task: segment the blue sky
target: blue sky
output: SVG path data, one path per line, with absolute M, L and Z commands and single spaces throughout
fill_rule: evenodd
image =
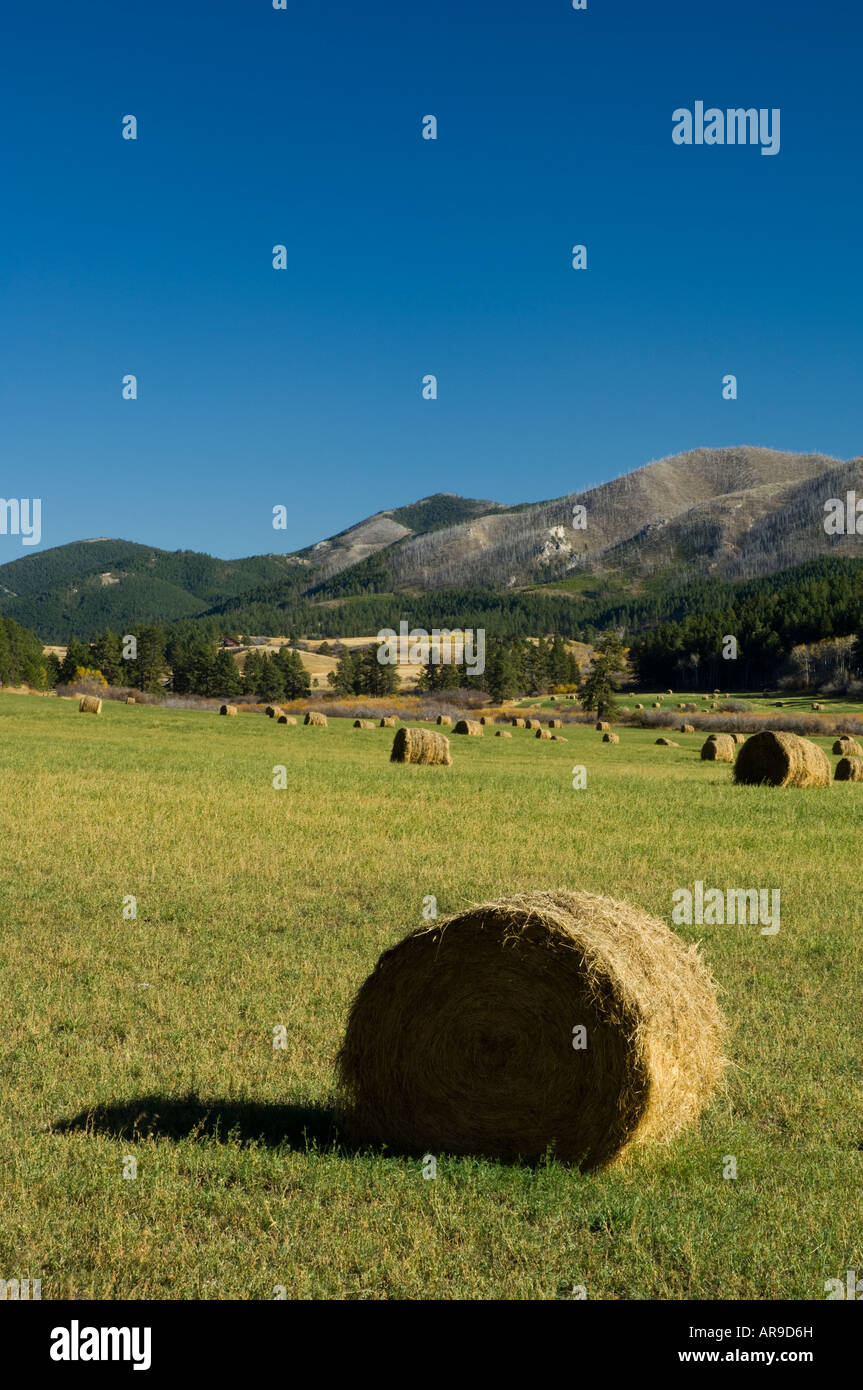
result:
M 299 548 L 374 512 L 441 490 L 511 502 L 559 496 L 686 448 L 744 443 L 854 457 L 863 453 L 863 354 L 861 350 L 861 16 L 847 1 L 590 0 L 582 13 L 567 0 L 371 0 L 365 3 L 252 0 L 92 1 L 79 5 L 50 1 L 6 10 L 2 22 L 0 102 L 4 206 L 0 227 L 0 496 L 43 499 L 42 548 L 97 535 L 231 556 Z M 695 104 L 781 109 L 781 152 L 672 144 L 672 111 Z M 33 551 L 14 536 L 0 536 L 0 564 Z M 573 244 L 588 245 L 588 270 L 571 269 Z M 138 117 L 138 141 L 121 139 L 122 116 Z M 425 114 L 439 118 L 437 142 L 420 138 Z M 724 374 L 737 374 L 739 399 L 722 400 Z M 121 399 L 125 374 L 138 376 L 139 400 Z M 424 374 L 438 376 L 438 400 L 421 399 Z M 272 246 L 287 245 L 288 270 L 272 270 Z M 272 530 L 274 505 L 288 506 L 288 531 Z

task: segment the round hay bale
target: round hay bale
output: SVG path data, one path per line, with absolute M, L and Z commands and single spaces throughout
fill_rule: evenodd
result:
M 732 736 L 724 733 L 711 734 L 701 748 L 701 760 L 706 760 L 733 763 L 735 755 L 735 742 Z
M 512 727 L 525 728 L 526 726 L 526 722 L 524 718 L 516 717 L 511 720 Z
M 538 728 L 535 735 L 536 739 L 551 741 L 552 736 L 548 729 Z
M 823 711 L 824 707 L 823 704 L 817 702 L 813 702 L 811 706 L 813 711 Z
M 692 724 L 684 723 L 680 727 L 680 732 L 684 734 L 692 734 L 696 732 L 695 728 Z
M 536 730 L 542 727 L 539 718 L 531 718 L 526 721 L 526 727 L 531 730 Z
M 220 716 L 230 716 L 234 717 L 238 716 L 239 711 L 237 706 L 230 704 L 221 704 L 219 711 Z
M 652 707 L 654 709 L 661 709 L 661 703 L 657 701 L 658 702 L 653 702 Z
M 511 739 L 512 735 L 510 731 L 506 730 L 498 730 L 495 736 L 500 738 L 504 738 Z
M 745 743 L 747 737 L 741 732 L 736 732 L 730 736 L 733 738 L 735 744 L 738 745 Z
M 381 718 L 379 727 L 384 728 L 396 728 L 398 723 L 398 716 L 387 716 Z
M 665 737 L 660 737 L 655 741 L 656 745 L 666 747 L 678 747 L 679 745 L 675 742 Z
M 126 705 L 136 705 L 136 697 L 127 697 L 125 701 Z
M 603 743 L 616 744 L 620 742 L 619 735 L 613 732 L 607 732 L 603 734 Z
M 863 757 L 842 757 L 836 767 L 834 777 L 835 781 L 844 781 L 859 782 L 863 781 Z
M 397 1151 L 475 1154 L 508 1161 L 540 1159 L 550 1150 L 559 1160 L 592 1168 L 619 1161 L 633 1145 L 668 1139 L 696 1120 L 723 1071 L 723 1026 L 714 984 L 694 946 L 687 946 L 660 921 L 626 904 L 592 894 L 555 892 L 517 895 L 418 929 L 382 955 L 352 1003 L 337 1068 L 345 1128 L 354 1143 L 384 1144 Z
M 550 702 L 556 702 L 556 698 L 554 695 L 550 695 L 549 698 Z
M 733 778 L 737 784 L 805 787 L 814 786 L 828 786 L 830 782 L 830 765 L 825 753 L 811 741 L 791 733 L 766 731 L 754 735 L 747 740 L 738 755 Z
M 479 723 L 484 726 L 489 725 L 493 722 L 490 716 L 482 715 L 479 720 Z
M 836 740 L 831 748 L 834 755 L 838 754 L 847 757 L 863 757 L 863 749 L 857 740 L 847 736 L 843 736 Z
M 548 721 L 548 727 L 552 729 L 558 729 L 563 727 L 563 721 L 558 718 L 553 718 Z
M 443 726 L 452 727 L 452 718 L 446 715 L 438 715 L 436 722 L 439 726 Z
M 568 737 L 558 734 L 551 735 L 552 741 L 568 741 Z
M 461 719 L 456 724 L 453 730 L 454 734 L 478 737 L 483 736 L 483 727 L 479 721 L 470 719 Z
M 636 703 L 635 708 L 638 711 L 642 711 L 644 708 L 644 704 L 642 703 Z
M 375 728 L 374 721 L 369 719 L 356 719 L 353 724 L 354 729 L 371 730 Z
M 324 727 L 328 727 L 327 716 L 321 712 L 317 711 L 308 711 L 305 717 L 304 724 L 307 726 Z
M 677 708 L 680 711 L 685 711 L 687 707 L 686 707 L 685 703 L 678 703 Z
M 296 717 L 285 714 L 281 714 L 276 721 L 280 724 L 296 725 L 297 721 Z
M 271 718 L 276 718 L 284 712 L 280 707 L 269 703 L 265 708 L 265 714 Z
M 88 694 L 80 697 L 78 708 L 80 712 L 88 713 L 96 715 L 100 715 L 102 711 L 102 699 Z
M 666 692 L 667 696 L 672 696 L 674 693 L 672 689 L 668 689 Z
M 413 763 L 431 765 L 452 765 L 452 760 L 449 741 L 446 736 L 430 729 L 410 729 L 402 727 L 397 730 L 389 761 L 399 763 Z
M 602 732 L 608 732 L 611 728 L 611 724 L 607 721 L 597 721 L 595 725 L 595 730 Z

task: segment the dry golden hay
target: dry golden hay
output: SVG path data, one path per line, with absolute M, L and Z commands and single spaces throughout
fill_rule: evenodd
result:
M 765 731 L 750 737 L 739 752 L 734 771 L 734 779 L 737 784 L 805 787 L 830 785 L 830 765 L 826 755 L 815 743 L 792 733 Z
M 484 715 L 480 717 L 479 722 L 483 726 L 492 724 L 493 722 L 492 717 Z
M 396 1152 L 473 1154 L 509 1161 L 542 1159 L 550 1150 L 558 1160 L 591 1169 L 619 1161 L 635 1144 L 666 1141 L 695 1122 L 723 1073 L 723 1026 L 714 983 L 695 946 L 685 944 L 659 920 L 625 903 L 586 893 L 549 892 L 517 895 L 416 930 L 382 956 L 353 1000 L 337 1065 L 343 1120 L 348 1136 L 358 1144 L 385 1145 Z
M 237 706 L 230 704 L 221 704 L 219 711 L 220 716 L 238 716 L 239 712 Z
M 542 740 L 551 741 L 552 737 L 551 733 L 546 729 L 540 727 L 536 731 L 535 738 Z
M 96 715 L 100 715 L 102 711 L 102 699 L 89 695 L 85 695 L 80 698 L 78 707 L 80 712 L 90 713 Z
M 304 724 L 319 727 L 328 727 L 327 716 L 321 712 L 317 711 L 308 711 L 305 717 Z
M 400 763 L 411 763 L 431 765 L 452 765 L 452 760 L 449 741 L 446 736 L 430 729 L 412 729 L 401 727 L 397 731 L 392 748 L 390 761 Z
M 542 727 L 539 718 L 529 718 L 526 722 L 526 727 L 531 730 L 536 730 Z
M 526 726 L 526 722 L 524 718 L 516 717 L 511 720 L 512 727 L 525 728 Z
M 610 730 L 611 726 L 609 722 L 600 720 L 596 722 L 595 727 L 596 730 L 602 732 L 606 732 Z
M 680 732 L 686 734 L 691 734 L 696 732 L 695 728 L 692 724 L 684 723 L 680 727 Z
M 848 736 L 842 736 L 835 741 L 832 747 L 832 751 L 834 755 L 838 754 L 848 757 L 863 757 L 863 749 L 858 741 Z
M 280 724 L 285 724 L 296 725 L 297 721 L 296 717 L 287 715 L 288 714 L 284 714 L 279 715 L 277 721 Z
M 552 729 L 558 729 L 563 727 L 563 721 L 558 718 L 553 718 L 548 721 L 548 727 Z
M 676 742 L 664 737 L 659 737 L 655 742 L 657 746 L 672 747 L 676 747 L 680 746 Z
M 497 730 L 495 737 L 506 738 L 511 739 L 512 735 L 510 731 L 506 730 Z
M 709 736 L 701 750 L 701 759 L 706 760 L 733 763 L 735 755 L 735 740 L 730 734 L 717 733 Z
M 672 689 L 668 689 L 665 693 L 669 696 L 672 696 L 674 693 Z
M 374 721 L 369 719 L 356 719 L 353 724 L 354 729 L 371 730 L 375 728 Z
M 632 712 L 628 706 L 620 706 L 620 713 L 628 715 Z
M 657 701 L 658 702 L 653 702 L 652 707 L 654 709 L 661 709 L 661 703 Z
M 733 739 L 735 744 L 737 745 L 745 743 L 747 737 L 741 732 L 736 732 L 731 735 Z
M 811 704 L 812 711 L 823 711 L 824 707 L 822 703 L 815 702 Z
M 483 728 L 481 724 L 478 720 L 466 719 L 461 719 L 454 725 L 453 734 L 465 735 L 477 737 L 483 735 Z
M 398 716 L 387 716 L 381 718 L 379 727 L 384 728 L 396 728 L 398 723 Z
M 452 726 L 452 721 L 451 717 L 444 715 L 438 715 L 436 722 L 439 726 Z
M 276 718 L 284 712 L 280 707 L 269 703 L 265 708 L 265 714 L 271 718 Z
M 551 734 L 552 741 L 568 741 L 568 737 L 558 734 Z
M 678 703 L 677 708 L 681 711 L 685 711 L 687 707 L 685 703 Z
M 127 697 L 125 701 L 126 705 L 136 705 L 136 697 Z
M 835 781 L 844 781 L 859 782 L 863 781 L 863 757 L 842 757 L 836 767 L 834 777 Z
M 602 740 L 604 743 L 615 744 L 620 742 L 619 735 L 613 732 L 605 732 Z
M 644 707 L 643 703 L 636 703 L 635 708 L 635 709 L 640 711 L 644 709 Z

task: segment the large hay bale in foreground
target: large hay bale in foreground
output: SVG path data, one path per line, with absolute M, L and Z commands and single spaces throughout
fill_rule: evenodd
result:
M 863 781 L 863 757 L 842 757 L 836 767 L 834 777 L 835 781 L 844 781 L 859 782 Z
M 304 725 L 309 725 L 317 727 L 328 727 L 327 716 L 321 712 L 317 711 L 307 711 L 304 721 Z
M 481 724 L 478 720 L 466 719 L 461 719 L 455 725 L 453 731 L 454 734 L 478 737 L 483 736 L 483 728 Z
M 620 742 L 619 736 L 613 732 L 607 732 L 603 734 L 603 743 L 616 744 Z
M 440 726 L 452 727 L 452 717 L 440 714 L 437 718 L 436 723 Z
M 219 711 L 220 716 L 229 716 L 234 717 L 238 716 L 239 711 L 237 706 L 230 704 L 221 704 Z
M 516 717 L 511 720 L 512 727 L 524 728 L 526 727 L 526 723 L 525 719 L 520 717 Z
M 379 727 L 384 728 L 396 728 L 398 723 L 398 716 L 386 716 L 381 718 Z
M 610 730 L 611 726 L 610 722 L 600 720 L 595 723 L 595 730 L 602 732 L 606 732 Z
M 537 739 L 551 741 L 552 735 L 549 730 L 540 727 L 536 732 L 535 736 Z
M 356 719 L 353 724 L 354 729 L 371 730 L 375 728 L 374 721 L 369 719 Z
M 452 761 L 449 741 L 447 737 L 433 730 L 421 729 L 411 729 L 402 727 L 397 730 L 391 752 L 390 761 L 400 763 L 412 763 L 432 765 L 451 765 Z
M 834 755 L 838 754 L 847 757 L 859 757 L 863 756 L 863 749 L 857 740 L 847 736 L 843 736 L 836 740 L 831 748 Z
M 811 741 L 791 733 L 766 731 L 750 737 L 740 750 L 734 770 L 734 779 L 737 784 L 805 787 L 830 785 L 830 765 L 825 753 Z
M 735 751 L 735 742 L 733 736 L 723 733 L 711 734 L 701 748 L 701 759 L 730 763 L 734 763 Z
M 100 715 L 102 711 L 102 699 L 91 695 L 85 695 L 80 698 L 78 707 L 80 712 L 90 713 L 96 715 Z
M 337 1065 L 346 1131 L 355 1143 L 388 1145 L 393 1151 L 477 1154 L 508 1161 L 541 1159 L 550 1149 L 558 1159 L 592 1168 L 619 1160 L 634 1144 L 666 1140 L 695 1121 L 722 1072 L 722 1023 L 714 986 L 695 947 L 686 945 L 660 921 L 626 904 L 588 893 L 530 893 L 476 907 L 455 917 L 416 930 L 382 956 L 354 999 Z
M 296 725 L 297 721 L 296 717 L 287 715 L 283 713 L 284 714 L 279 715 L 277 721 L 279 724 Z
M 510 731 L 506 730 L 497 730 L 496 733 L 496 737 L 500 738 L 504 738 L 511 739 L 512 735 Z

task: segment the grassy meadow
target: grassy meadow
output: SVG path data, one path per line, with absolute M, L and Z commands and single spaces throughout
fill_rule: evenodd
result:
M 582 1284 L 589 1299 L 824 1299 L 824 1281 L 863 1266 L 859 1194 L 863 1185 L 863 942 L 858 881 L 863 822 L 863 785 L 807 790 L 734 788 L 727 765 L 700 762 L 701 735 L 674 734 L 679 748 L 656 748 L 656 731 L 621 728 L 619 745 L 604 745 L 592 727 L 568 726 L 559 744 L 514 729 L 512 739 L 452 737 L 452 768 L 391 766 L 392 730 L 356 731 L 343 718 L 322 729 L 278 725 L 269 719 L 106 703 L 101 718 L 79 715 L 75 702 L 0 695 L 0 916 L 2 944 L 0 1278 L 42 1278 L 42 1298 L 270 1299 L 280 1285 L 289 1298 L 560 1299 Z M 552 1162 L 534 1169 L 439 1155 L 437 1179 L 425 1181 L 418 1160 L 343 1147 L 331 1124 L 332 1068 L 351 998 L 383 950 L 421 922 L 424 896 L 435 895 L 441 914 L 514 891 L 579 888 L 627 900 L 671 923 L 672 892 L 698 880 L 710 886 L 781 888 L 782 930 L 774 937 L 745 926 L 674 928 L 702 945 L 730 1025 L 728 1080 L 696 1127 L 667 1147 L 641 1149 L 619 1168 L 586 1176 Z M 587 767 L 587 789 L 572 789 L 573 766 Z M 273 1049 L 275 1026 L 286 1026 L 287 1049 Z M 287 768 L 287 789 L 272 787 L 275 766 Z M 722 1178 L 726 1157 L 737 1158 L 737 1180 Z M 137 898 L 137 919 L 123 919 L 125 897 Z

